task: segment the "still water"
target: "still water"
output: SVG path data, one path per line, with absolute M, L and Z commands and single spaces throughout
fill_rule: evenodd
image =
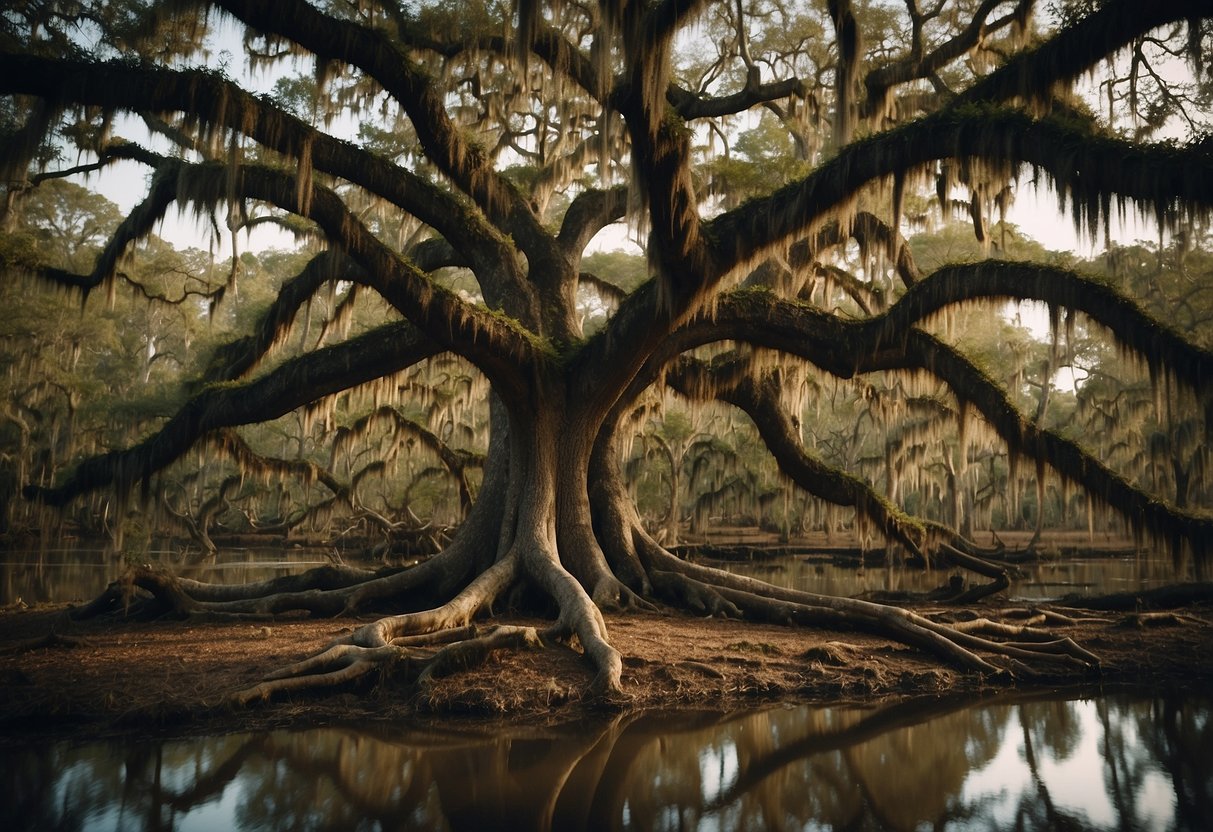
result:
M 25 603 L 91 600 L 122 573 L 123 566 L 113 554 L 96 547 L 61 548 L 41 552 L 26 550 L 0 551 L 0 606 L 22 599 Z M 1011 598 L 1034 600 L 1058 598 L 1071 593 L 1086 594 L 1140 590 L 1194 578 L 1189 569 L 1177 571 L 1168 556 L 1141 556 L 1063 559 L 1024 565 L 1006 593 Z M 857 568 L 818 557 L 789 556 L 770 560 L 743 562 L 704 561 L 705 563 L 779 585 L 818 593 L 851 596 L 870 591 L 928 591 L 947 582 L 950 572 L 903 566 Z M 330 562 L 320 550 L 260 548 L 256 549 L 224 549 L 217 561 L 193 566 L 182 565 L 179 555 L 168 551 L 150 551 L 148 559 L 193 580 L 221 583 L 257 581 L 294 573 Z
M 1178 571 L 1168 555 L 1141 555 L 1137 556 L 1089 558 L 1075 557 L 1025 564 L 1016 568 L 1005 594 L 1012 598 L 1036 601 L 1059 598 L 1070 594 L 1091 595 L 1148 589 L 1195 579 L 1190 567 Z M 931 570 L 901 565 L 856 567 L 848 564 L 839 565 L 821 558 L 792 556 L 757 561 L 704 562 L 777 585 L 823 594 L 853 596 L 868 592 L 927 592 L 947 583 L 951 573 L 962 574 L 968 580 L 976 577 L 960 570 L 935 569 Z M 987 580 L 977 577 L 977 584 Z
M 622 715 L 553 728 L 352 726 L 182 739 L 0 746 L 0 797 L 10 829 L 107 830 L 601 829 L 606 830 L 929 829 L 1209 830 L 1213 825 L 1213 710 L 1207 696 L 1119 694 L 1083 699 L 1035 698 L 904 703 L 868 708 L 795 706 L 726 714 L 678 712 Z
M 86 601 L 94 598 L 123 573 L 125 566 L 113 552 L 97 546 L 66 546 L 42 551 L 32 550 L 0 551 L 0 605 L 12 604 L 19 599 L 26 603 Z M 213 561 L 195 565 L 185 564 L 176 552 L 154 549 L 147 554 L 147 561 L 170 569 L 180 576 L 200 581 L 229 584 L 257 581 L 293 574 L 331 562 L 319 550 L 268 548 L 226 549 Z

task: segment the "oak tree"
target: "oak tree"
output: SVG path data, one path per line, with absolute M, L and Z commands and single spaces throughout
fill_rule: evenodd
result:
M 234 615 L 385 610 L 385 616 L 297 666 L 282 669 L 238 699 L 347 680 L 408 655 L 430 676 L 476 661 L 492 649 L 557 640 L 579 645 L 606 695 L 620 692 L 623 665 L 601 611 L 654 604 L 799 624 L 871 628 L 981 673 L 1057 662 L 1082 668 L 1098 660 L 1071 642 L 1004 641 L 898 608 L 774 587 L 679 559 L 645 530 L 620 472 L 624 427 L 648 389 L 735 407 L 749 416 L 784 476 L 821 500 L 853 508 L 862 531 L 918 556 L 985 568 L 957 527 L 918 519 L 857 475 L 827 463 L 803 443 L 804 367 L 842 378 L 902 377 L 901 393 L 945 387 L 960 436 L 996 435 L 1010 458 L 1046 470 L 1124 517 L 1135 531 L 1203 561 L 1213 534 L 1210 516 L 1138 487 L 1075 439 L 1048 428 L 929 324 L 958 306 L 1031 299 L 1101 326 L 1122 350 L 1143 360 L 1183 407 L 1206 412 L 1211 356 L 1109 284 L 1056 264 L 992 258 L 922 273 L 904 240 L 905 228 L 933 212 L 965 213 L 979 242 L 996 247 L 992 226 L 1016 186 L 1048 185 L 1060 196 L 1059 220 L 1096 234 L 1121 211 L 1140 210 L 1165 231 L 1206 222 L 1213 199 L 1213 150 L 1207 122 L 1210 5 L 1202 0 L 1057 4 L 1048 20 L 1035 22 L 1033 0 L 906 0 L 902 3 L 668 0 L 423 2 L 231 0 L 128 3 L 19 5 L 0 16 L 0 84 L 6 127 L 0 150 L 12 200 L 52 169 L 60 174 L 134 160 L 149 171 L 148 190 L 86 270 L 22 262 L 24 271 L 82 294 L 124 279 L 120 265 L 175 205 L 232 227 L 274 221 L 324 244 L 243 337 L 217 351 L 194 395 L 144 439 L 82 462 L 57 484 L 27 488 L 27 497 L 56 507 L 97 488 L 130 494 L 197 446 L 234 453 L 238 428 L 316 406 L 347 390 L 373 388 L 389 407 L 409 394 L 400 374 L 439 356 L 456 355 L 489 384 L 490 433 L 481 484 L 460 530 L 440 553 L 414 568 L 383 574 L 337 567 L 262 585 L 218 588 L 144 571 L 133 579 L 179 611 Z M 273 352 L 307 301 L 335 283 L 380 297 L 394 317 L 367 331 L 276 362 Z M 251 68 L 304 60 L 315 70 L 259 95 L 223 70 L 195 66 L 209 29 L 238 28 Z M 588 245 L 603 228 L 623 222 L 644 242 L 648 280 L 623 287 L 584 269 Z M 546 630 L 506 626 L 480 631 L 472 623 L 521 587 L 548 600 L 555 616 Z M 112 135 L 118 116 L 140 117 L 158 141 L 138 144 Z M 1075 90 L 1110 65 L 1101 111 Z M 274 471 L 322 478 L 331 472 L 270 466 Z M 1184 140 L 1152 141 L 1158 130 L 1180 130 Z M 837 255 L 857 245 L 860 267 Z

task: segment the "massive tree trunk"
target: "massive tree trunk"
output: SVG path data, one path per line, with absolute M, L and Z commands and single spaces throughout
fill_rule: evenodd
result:
M 1207 144 L 1149 145 L 1103 133 L 1070 111 L 1047 116 L 1053 88 L 1161 24 L 1202 20 L 1208 4 L 1110 2 L 1045 45 L 989 72 L 960 95 L 922 95 L 923 84 L 943 85 L 941 70 L 1022 22 L 1029 2 L 996 19 L 990 2 L 929 53 L 917 12 L 903 59 L 869 58 L 866 103 L 857 103 L 863 22 L 847 2 L 830 4 L 840 60 L 814 77 L 767 80 L 749 52 L 741 3 L 728 36 L 745 68 L 745 86 L 722 96 L 683 89 L 673 78 L 673 51 L 681 30 L 700 17 L 708 2 L 607 3 L 581 21 L 579 5 L 545 16 L 537 4 L 519 3 L 517 43 L 485 31 L 463 40 L 394 7 L 367 25 L 360 9 L 327 13 L 299 0 L 218 0 L 228 17 L 316 58 L 320 79 L 342 66 L 374 91 L 344 90 L 408 119 L 407 149 L 376 150 L 333 138 L 272 99 L 250 94 L 222 75 L 163 64 L 84 60 L 67 47 L 55 58 L 5 42 L 0 53 L 0 94 L 39 102 L 1 149 L 7 166 L 23 175 L 62 110 L 183 113 L 181 158 L 88 134 L 98 165 L 131 159 L 154 169 L 149 195 L 115 231 L 86 275 L 21 254 L 4 263 L 80 293 L 132 279 L 118 265 L 174 203 L 238 214 L 251 202 L 305 224 L 327 249 L 285 286 L 250 334 L 218 351 L 196 393 L 143 440 L 82 463 L 54 487 L 27 487 L 27 496 L 53 506 L 105 487 L 125 495 L 205 442 L 232 448 L 230 429 L 266 421 L 414 368 L 437 355 L 454 354 L 481 372 L 493 389 L 484 483 L 450 547 L 415 568 L 386 574 L 330 569 L 288 580 L 223 590 L 140 569 L 131 578 L 162 609 L 217 615 L 391 613 L 234 698 L 246 701 L 288 690 L 348 682 L 374 669 L 410 665 L 425 678 L 479 662 L 492 651 L 566 641 L 584 652 L 600 694 L 619 696 L 622 668 L 601 611 L 664 603 L 702 613 L 879 632 L 976 673 L 1030 673 L 1042 662 L 1080 670 L 1097 667 L 1097 657 L 1065 639 L 1049 640 L 982 624 L 989 637 L 900 608 L 780 588 L 681 560 L 647 534 L 619 471 L 622 421 L 649 389 L 664 386 L 692 400 L 722 402 L 748 413 L 783 474 L 823 502 L 855 509 L 858 526 L 928 561 L 953 544 L 974 551 L 957 531 L 923 523 L 853 473 L 836 469 L 806 449 L 784 369 L 800 361 L 841 379 L 883 372 L 934 379 L 949 390 L 957 412 L 975 411 L 1007 448 L 1085 488 L 1141 531 L 1204 560 L 1213 546 L 1213 519 L 1146 494 L 1069 437 L 1044 429 L 974 362 L 923 326 L 931 316 L 967 304 L 1030 299 L 1082 312 L 1196 399 L 1213 373 L 1213 355 L 1155 321 L 1112 288 L 1058 267 L 993 261 L 918 273 L 899 231 L 906 188 L 936 178 L 946 207 L 952 185 L 969 186 L 980 238 L 996 192 L 1027 166 L 1069 199 L 1076 221 L 1093 226 L 1106 221 L 1111 200 L 1132 200 L 1170 226 L 1213 209 L 1213 163 Z M 786 115 L 832 95 L 833 146 L 783 185 L 706 219 L 694 139 L 702 123 L 767 106 Z M 578 298 L 583 253 L 597 231 L 624 217 L 645 228 L 650 280 L 624 296 L 597 333 L 583 334 Z M 306 303 L 337 280 L 375 292 L 400 319 L 256 372 Z M 836 266 L 833 255 L 853 238 L 863 250 L 881 248 L 902 284 L 895 293 Z M 514 601 L 551 614 L 546 627 L 480 627 L 491 611 Z M 835 297 L 779 289 L 802 284 L 805 271 L 838 278 L 860 314 L 840 314 Z M 526 73 L 537 60 L 546 81 L 530 91 L 512 81 L 487 102 L 481 80 L 505 65 Z M 393 248 L 379 210 L 422 226 L 429 239 Z M 506 169 L 504 147 L 537 167 L 529 192 Z M 312 463 L 293 472 L 347 496 L 353 488 Z M 606 179 L 623 169 L 631 187 L 596 188 L 579 177 L 591 161 Z M 455 292 L 437 277 L 447 267 L 470 274 L 478 293 Z M 569 198 L 557 230 L 542 208 L 556 188 Z M 890 90 L 917 84 L 911 113 L 889 106 Z M 466 88 L 478 116 L 460 124 L 451 104 Z M 887 223 L 854 206 L 887 198 L 893 196 Z M 950 558 L 998 581 L 1001 572 L 957 551 Z M 118 587 L 85 611 L 120 608 L 127 601 Z M 551 111 L 565 118 L 553 129 L 516 127 Z M 1100 48 L 1058 52 L 1079 37 L 1100 37 Z M 962 523 L 959 484 L 953 483 L 952 525 Z M 867 119 L 867 137 L 852 142 L 857 114 Z M 484 115 L 504 113 L 483 142 Z M 963 475 L 964 456 L 948 461 L 953 478 Z M 259 145 L 259 160 L 245 159 L 244 141 Z

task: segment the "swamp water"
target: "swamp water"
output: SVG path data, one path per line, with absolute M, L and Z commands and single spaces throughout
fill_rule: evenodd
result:
M 343 726 L 181 739 L 120 738 L 93 743 L 22 743 L 0 737 L 0 800 L 7 809 L 0 828 L 21 830 L 436 829 L 708 829 L 938 829 L 1213 830 L 1213 698 L 1200 696 L 1121 694 L 1069 700 L 1040 698 L 915 702 L 878 707 L 780 707 L 726 715 L 688 712 L 636 714 L 549 728 L 473 724 Z M 88 600 L 122 569 L 100 550 L 73 549 L 44 552 L 0 552 L 0 602 Z M 1123 557 L 1041 563 L 1028 567 L 1007 594 L 1025 600 L 1147 588 L 1176 580 L 1168 558 Z M 947 580 L 947 572 L 833 564 L 824 558 L 796 557 L 718 565 L 783 585 L 845 596 L 875 590 L 927 590 Z M 226 550 L 219 564 L 174 568 L 197 580 L 233 583 L 295 573 L 327 561 L 315 550 Z
M 602 829 L 606 830 L 929 829 L 1205 830 L 1213 828 L 1213 708 L 1207 696 L 1117 693 L 1085 699 L 1031 697 L 902 703 L 868 708 L 793 706 L 725 714 L 687 712 L 631 714 L 548 728 L 454 724 L 436 728 L 390 725 L 329 727 L 167 740 L 132 739 L 80 744 L 0 745 L 0 794 L 8 829 L 102 830 L 419 829 Z
M 124 565 L 115 554 L 97 546 L 50 548 L 44 551 L 20 549 L 0 553 L 0 605 L 12 604 L 19 599 L 29 604 L 50 602 L 54 603 L 92 600 L 124 572 Z M 298 573 L 330 562 L 320 550 L 267 548 L 226 549 L 213 561 L 192 565 L 183 563 L 176 554 L 165 550 L 151 550 L 147 556 L 147 562 L 164 567 L 183 577 L 206 582 L 232 584 L 264 580 Z
M 96 597 L 124 568 L 114 555 L 96 547 L 0 551 L 0 607 L 21 600 L 26 603 L 86 601 Z M 1169 556 L 1140 556 L 1069 558 L 1023 565 L 1006 593 L 1011 598 L 1029 600 L 1054 599 L 1071 593 L 1094 594 L 1147 589 L 1193 578 L 1189 570 L 1177 574 Z M 857 568 L 851 564 L 832 562 L 827 556 L 788 556 L 752 561 L 700 561 L 781 586 L 827 594 L 851 596 L 872 590 L 925 592 L 946 583 L 951 572 L 903 566 Z M 182 576 L 205 582 L 234 583 L 262 580 L 297 573 L 329 562 L 321 550 L 270 548 L 224 549 L 216 561 L 195 565 L 184 565 L 169 551 L 150 551 L 147 561 L 162 564 Z
M 1028 563 L 1016 567 L 1006 594 L 1009 598 L 1033 601 L 1056 599 L 1071 594 L 1092 595 L 1149 589 L 1194 579 L 1190 569 L 1177 571 L 1168 556 L 1143 555 L 1114 557 L 1074 557 Z M 909 566 L 867 566 L 861 569 L 851 564 L 836 564 L 825 558 L 792 556 L 750 561 L 701 561 L 707 564 L 780 586 L 827 595 L 855 596 L 867 592 L 928 592 L 946 583 L 952 574 L 960 575 L 979 584 L 988 580 L 960 570 L 940 569 L 927 570 Z

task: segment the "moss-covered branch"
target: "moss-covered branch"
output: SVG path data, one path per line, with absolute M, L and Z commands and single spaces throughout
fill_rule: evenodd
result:
M 947 383 L 959 400 L 974 408 L 1006 442 L 1011 453 L 1043 461 L 1068 480 L 1082 485 L 1094 498 L 1122 513 L 1139 531 L 1161 538 L 1176 548 L 1185 543 L 1198 558 L 1208 557 L 1208 541 L 1213 539 L 1213 517 L 1180 509 L 1135 487 L 1072 440 L 1041 427 L 1018 410 L 1000 386 L 956 350 L 915 327 L 922 318 L 948 304 L 983 298 L 1037 299 L 1056 304 L 1070 303 L 1114 331 L 1121 343 L 1145 353 L 1148 361 L 1199 389 L 1213 366 L 1209 352 L 1190 344 L 1105 285 L 1062 270 L 1021 264 L 986 263 L 968 267 L 949 267 L 921 282 L 886 314 L 866 321 L 844 321 L 807 305 L 782 300 L 766 290 L 741 290 L 721 296 L 711 317 L 699 318 L 665 341 L 619 400 L 627 403 L 660 378 L 663 368 L 682 352 L 707 343 L 731 340 L 779 350 L 805 359 L 840 377 L 885 370 L 926 371 Z M 746 373 L 739 373 L 732 385 L 740 384 Z
M 1213 151 L 1204 145 L 1141 144 L 1098 133 L 1082 125 L 1053 118 L 1035 119 L 1024 112 L 985 105 L 968 105 L 948 110 L 847 146 L 808 176 L 764 198 L 753 200 L 705 224 L 704 235 L 711 240 L 712 260 L 717 268 L 732 269 L 819 226 L 847 207 L 855 194 L 867 185 L 890 177 L 924 170 L 938 160 L 959 159 L 1003 168 L 1012 176 L 1023 166 L 1029 166 L 1037 177 L 1045 179 L 1069 202 L 1074 223 L 1086 229 L 1108 220 L 1113 210 L 1134 203 L 1167 227 L 1190 215 L 1206 215 L 1213 207 Z
M 805 98 L 808 93 L 808 85 L 800 78 L 790 78 L 768 83 L 749 85 L 733 93 L 720 96 L 706 96 L 671 84 L 667 91 L 667 100 L 681 118 L 690 121 L 697 119 L 720 118 L 748 111 L 759 105 L 789 98 Z
M 571 256 L 580 257 L 586 246 L 594 236 L 606 226 L 624 217 L 627 206 L 627 186 L 617 186 L 606 190 L 593 189 L 578 194 L 571 203 L 562 222 L 558 240 L 565 251 Z
M 1125 517 L 1137 532 L 1157 538 L 1178 553 L 1185 543 L 1199 563 L 1207 560 L 1213 540 L 1213 515 L 1180 509 L 1139 489 L 1072 440 L 1054 431 L 1044 429 L 1021 414 L 1001 388 L 958 351 L 926 333 L 915 331 L 907 340 L 905 349 L 898 354 L 887 352 L 872 356 L 859 367 L 863 372 L 892 369 L 926 370 L 947 383 L 957 397 L 975 408 L 1006 442 L 1011 453 L 1021 454 L 1046 463 L 1065 479 L 1079 484 L 1096 500 L 1115 509 Z
M 253 450 L 234 429 L 226 428 L 213 432 L 207 439 L 207 448 L 223 453 L 234 462 L 244 475 L 269 476 L 288 476 L 297 478 L 306 483 L 319 482 L 336 497 L 348 499 L 352 489 L 351 485 L 341 482 L 330 472 L 312 462 L 300 459 L 292 460 L 262 455 Z
M 1006 101 L 1020 99 L 1035 103 L 1048 102 L 1057 87 L 1066 85 L 1078 79 L 1101 62 L 1155 29 L 1173 23 L 1206 19 L 1213 15 L 1213 7 L 1205 0 L 1154 0 L 1148 3 L 1137 0 L 1107 0 L 1086 16 L 1060 31 L 1050 39 L 1035 49 L 1017 54 L 1003 66 L 972 86 L 960 96 L 960 101 Z
M 919 79 L 927 78 L 963 56 L 990 35 L 1015 23 L 1024 24 L 1033 0 L 1021 0 L 1015 11 L 994 21 L 988 21 L 988 17 L 1005 0 L 983 0 L 982 4 L 973 11 L 967 25 L 954 36 L 939 43 L 928 53 L 917 52 L 900 59 L 883 64 L 867 73 L 862 81 L 868 93 L 866 107 L 869 115 L 883 111 L 886 97 L 894 87 Z
M 301 0 L 218 0 L 213 4 L 257 30 L 285 37 L 311 52 L 321 61 L 339 61 L 362 70 L 392 95 L 409 115 L 426 156 L 485 212 L 494 224 L 512 234 L 529 257 L 538 257 L 550 244 L 550 237 L 545 233 L 530 206 L 520 193 L 493 168 L 491 158 L 480 148 L 471 143 L 447 113 L 442 92 L 419 66 L 384 33 L 325 14 Z
M 474 262 L 499 269 L 513 260 L 512 248 L 503 234 L 483 219 L 474 209 L 417 175 L 358 146 L 326 135 L 263 98 L 254 96 L 220 75 L 198 70 L 179 70 L 123 61 L 54 60 L 33 55 L 0 53 L 0 93 L 38 96 L 59 106 L 82 105 L 129 111 L 180 111 L 208 127 L 236 131 L 297 162 L 302 193 L 315 170 L 345 179 L 385 199 L 435 229 L 454 244 L 465 249 Z
M 346 280 L 358 283 L 367 283 L 361 269 L 348 258 L 337 252 L 326 251 L 311 259 L 301 272 L 284 284 L 273 301 L 255 325 L 253 333 L 219 346 L 211 356 L 203 376 L 203 382 L 231 381 L 239 378 L 254 368 L 263 356 L 281 339 L 292 324 L 300 308 L 311 299 L 320 288 L 331 281 Z
M 27 486 L 25 496 L 53 505 L 64 505 L 77 495 L 112 485 L 123 491 L 174 462 L 202 438 L 219 429 L 270 420 L 332 394 L 404 369 L 441 352 L 441 348 L 407 323 L 389 324 L 359 337 L 288 361 L 255 381 L 212 385 L 193 397 L 158 431 L 131 448 L 111 452 L 82 462 L 63 484 L 49 488 Z
M 87 275 L 35 263 L 5 263 L 20 268 L 49 283 L 78 291 L 86 297 L 94 289 L 113 280 L 117 273 L 118 265 L 130 246 L 147 236 L 162 218 L 176 197 L 180 163 L 148 154 L 128 151 L 139 151 L 133 144 L 109 149 L 103 160 L 107 162 L 121 158 L 137 158 L 141 161 L 153 161 L 157 166 L 147 197 L 137 204 L 118 226 L 97 258 L 93 268 Z
M 975 300 L 1035 300 L 1054 306 L 1082 312 L 1109 330 L 1119 343 L 1138 355 L 1156 370 L 1162 369 L 1199 392 L 1213 380 L 1213 352 L 1191 343 L 1166 323 L 1155 319 L 1131 299 L 1121 294 L 1108 283 L 1055 266 L 994 260 L 979 263 L 947 266 L 938 270 L 917 284 L 882 316 L 872 319 L 869 325 L 889 333 L 885 338 L 877 337 L 876 344 L 894 344 L 918 322 L 947 307 Z
M 1067 480 L 1080 484 L 1096 499 L 1122 513 L 1139 531 L 1161 538 L 1176 548 L 1184 542 L 1199 559 L 1208 556 L 1208 541 L 1213 540 L 1213 516 L 1181 510 L 1135 487 L 1075 442 L 1055 432 L 1041 428 L 1018 410 L 1001 387 L 955 349 L 915 327 L 895 334 L 883 321 L 844 322 L 810 307 L 778 300 L 765 292 L 735 292 L 720 299 L 714 320 L 686 328 L 686 339 L 677 339 L 684 350 L 707 340 L 731 339 L 780 350 L 803 358 L 840 377 L 885 370 L 926 371 L 948 384 L 958 399 L 973 407 L 1007 444 L 1010 452 L 1045 462 Z
M 688 398 L 708 396 L 733 405 L 746 413 L 752 420 L 783 474 L 809 493 L 835 505 L 854 507 L 862 517 L 872 521 L 886 538 L 900 543 L 913 553 L 919 554 L 925 537 L 924 527 L 859 478 L 831 466 L 808 452 L 802 442 L 797 424 L 780 399 L 779 380 L 771 373 L 757 377 L 746 368 L 729 366 L 730 362 L 707 364 L 684 355 L 665 375 L 666 384 Z
M 533 340 L 518 324 L 471 305 L 453 292 L 434 283 L 414 265 L 379 240 L 353 214 L 334 190 L 311 183 L 304 215 L 316 222 L 332 241 L 362 267 L 361 276 L 369 286 L 436 343 L 467 358 L 497 383 L 502 393 L 508 393 L 517 380 L 518 366 L 540 359 Z M 217 204 L 231 194 L 265 201 L 290 211 L 297 197 L 297 178 L 289 173 L 266 167 L 250 165 L 228 166 L 214 162 L 182 166 L 178 181 L 178 198 L 209 205 Z

